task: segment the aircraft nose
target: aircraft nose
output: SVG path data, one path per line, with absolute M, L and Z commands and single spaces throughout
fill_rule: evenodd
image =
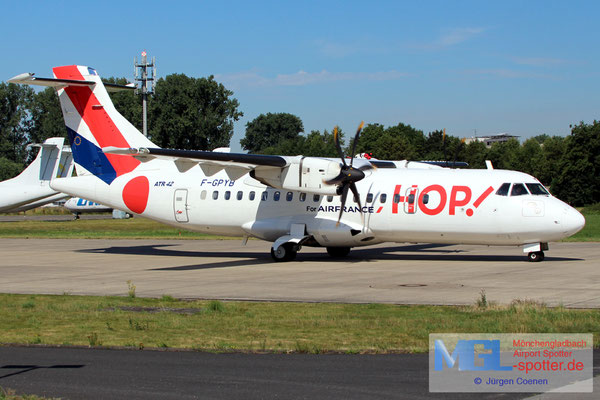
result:
M 578 211 L 572 207 L 568 207 L 565 217 L 563 220 L 563 226 L 568 236 L 570 236 L 580 231 L 584 227 L 585 223 L 585 219 L 583 215 Z

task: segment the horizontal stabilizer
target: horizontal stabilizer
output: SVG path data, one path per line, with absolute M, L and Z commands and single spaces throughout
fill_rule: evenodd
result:
M 91 87 L 95 85 L 96 83 L 92 81 L 67 79 L 45 78 L 35 77 L 33 73 L 23 73 L 8 80 L 9 83 L 24 84 L 52 87 L 59 89 L 70 86 Z M 135 90 L 134 84 L 120 85 L 108 83 L 103 83 L 107 91 L 113 92 L 129 90 Z

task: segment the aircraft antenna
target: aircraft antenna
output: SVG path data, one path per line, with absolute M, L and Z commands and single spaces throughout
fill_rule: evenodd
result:
M 147 138 L 147 100 L 149 95 L 154 93 L 154 89 L 156 77 L 156 61 L 154 56 L 149 63 L 146 51 L 145 49 L 141 54 L 141 59 L 139 63 L 136 56 L 134 59 L 134 71 L 136 86 L 136 94 L 141 94 L 142 96 L 143 113 L 142 117 L 143 127 L 143 133 Z M 139 88 L 137 85 L 138 81 L 140 83 Z

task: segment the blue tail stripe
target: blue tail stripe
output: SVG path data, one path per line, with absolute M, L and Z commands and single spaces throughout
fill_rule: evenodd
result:
M 109 185 L 116 179 L 116 171 L 100 148 L 84 138 L 76 132 L 68 127 L 67 128 L 68 135 L 75 163 L 77 163 Z

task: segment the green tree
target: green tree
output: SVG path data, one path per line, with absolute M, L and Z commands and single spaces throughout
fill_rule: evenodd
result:
M 46 89 L 39 92 L 34 95 L 32 104 L 30 109 L 32 125 L 29 131 L 29 139 L 30 143 L 43 143 L 47 138 L 54 137 L 66 137 L 66 131 L 65 124 L 57 94 L 55 88 L 47 87 Z
M 109 92 L 109 95 L 116 109 L 132 124 L 139 130 L 142 131 L 142 100 L 141 95 L 135 94 L 134 90 L 124 90 L 126 91 Z M 110 77 L 108 78 L 102 78 L 103 82 L 121 85 L 127 85 L 129 82 L 127 78 L 123 78 Z M 153 100 L 152 96 L 149 96 L 147 105 L 149 109 L 150 105 Z
M 552 186 L 553 193 L 558 197 L 574 206 L 580 206 L 600 202 L 600 122 L 595 121 L 591 124 L 586 124 L 582 122 L 572 128 L 571 135 L 567 138 L 565 153 L 559 162 L 559 173 Z
M 173 74 L 158 80 L 155 89 L 154 97 L 149 105 L 149 134 L 153 142 L 162 147 L 184 149 L 209 150 L 219 147 L 228 146 L 233 133 L 233 123 L 244 114 L 238 110 L 239 102 L 231 97 L 234 93 L 227 89 L 221 84 L 215 81 L 213 75 L 206 78 L 192 78 L 182 74 Z
M 18 175 L 23 169 L 23 164 L 17 163 L 8 159 L 4 157 L 0 157 L 0 182 L 14 177 Z
M 312 130 L 305 140 L 302 154 L 306 156 L 319 157 L 339 157 L 335 144 L 333 133 L 329 133 L 326 129 L 321 135 L 321 132 L 316 130 Z M 338 128 L 338 135 L 341 143 L 343 143 L 344 134 L 340 128 Z
M 398 125 L 386 128 L 379 124 L 369 124 L 364 129 L 357 145 L 357 153 L 372 153 L 374 157 L 384 160 L 399 160 L 403 159 L 414 160 L 418 160 L 423 159 L 425 152 L 425 145 L 426 139 L 422 131 L 416 129 L 409 125 L 399 123 Z
M 33 100 L 34 92 L 30 87 L 21 85 L 0 83 L 0 156 L 17 164 L 23 164 L 27 155 L 26 148 L 29 130 L 31 126 L 31 121 L 29 109 Z
M 539 171 L 539 167 L 543 161 L 543 153 L 540 144 L 536 138 L 531 138 L 527 140 L 520 146 L 518 156 L 520 161 L 519 170 L 523 172 L 534 176 Z
M 519 156 L 520 144 L 517 139 L 512 138 L 505 142 L 496 142 L 491 145 L 488 152 L 488 158 L 496 169 L 520 170 L 520 164 Z
M 539 142 L 538 143 L 542 145 L 546 140 L 550 139 L 550 136 L 547 134 L 542 134 L 535 136 L 532 138 Z
M 286 113 L 268 113 L 262 114 L 246 124 L 246 133 L 244 138 L 240 142 L 243 148 L 251 153 L 258 153 L 269 148 L 270 152 L 275 146 L 280 147 L 287 143 L 285 146 L 290 149 L 297 145 L 295 142 L 299 140 L 300 133 L 304 131 L 303 123 L 300 118 L 292 114 Z
M 461 153 L 462 157 L 460 161 L 464 161 L 469 164 L 469 168 L 478 169 L 486 168 L 485 162 L 488 158 L 488 149 L 484 143 L 479 141 L 473 141 L 465 145 L 463 152 Z
M 565 137 L 555 136 L 544 141 L 542 148 L 542 157 L 534 174 L 534 176 L 553 191 L 554 182 L 558 177 L 560 172 L 559 167 L 559 162 L 564 156 L 566 145 Z

